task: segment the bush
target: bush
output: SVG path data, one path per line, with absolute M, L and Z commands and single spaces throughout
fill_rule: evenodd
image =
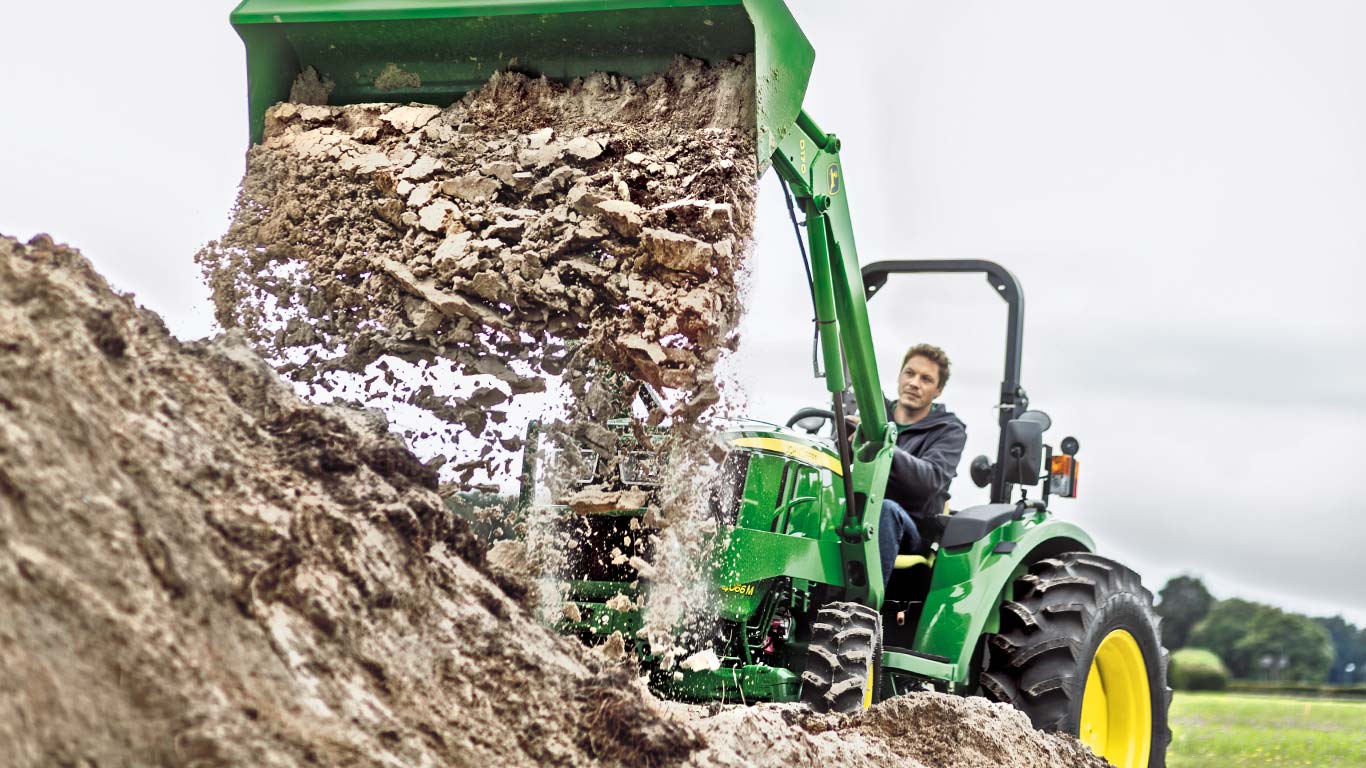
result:
M 1209 650 L 1198 648 L 1185 648 L 1175 652 L 1171 655 L 1168 678 L 1172 687 L 1179 690 L 1192 691 L 1214 691 L 1223 690 L 1229 686 L 1230 673 L 1218 656 Z
M 1228 690 L 1232 692 L 1284 696 L 1303 696 L 1352 699 L 1366 699 L 1366 684 L 1335 685 L 1330 684 L 1280 683 L 1275 682 L 1245 681 L 1235 679 L 1230 682 Z

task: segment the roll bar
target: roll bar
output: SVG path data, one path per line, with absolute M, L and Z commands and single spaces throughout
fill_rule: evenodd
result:
M 890 260 L 871 263 L 862 268 L 866 299 L 870 299 L 884 287 L 890 275 L 904 273 L 912 274 L 931 273 L 982 273 L 1008 306 L 1007 331 L 1004 371 L 1000 394 L 999 415 L 1000 435 L 997 458 L 992 473 L 991 503 L 1007 503 L 1010 491 L 1004 480 L 1005 427 L 1008 422 L 1020 416 L 1028 408 L 1028 396 L 1020 384 L 1023 324 L 1023 294 L 1018 280 L 1006 269 L 997 263 L 985 260 Z

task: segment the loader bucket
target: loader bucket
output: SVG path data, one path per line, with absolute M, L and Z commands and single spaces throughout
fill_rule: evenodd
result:
M 677 54 L 713 63 L 736 55 L 753 54 L 756 68 L 756 133 L 760 171 L 799 115 L 815 52 L 782 0 L 243 0 L 230 18 L 247 49 L 251 142 L 261 141 L 266 108 L 289 99 L 292 82 L 308 66 L 336 84 L 328 99 L 331 105 L 373 102 L 420 102 L 445 106 L 484 84 L 497 70 L 509 69 L 565 81 L 602 71 L 635 78 L 666 70 Z

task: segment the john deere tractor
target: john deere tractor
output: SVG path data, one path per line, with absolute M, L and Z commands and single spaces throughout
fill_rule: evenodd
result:
M 1120 768 L 1161 766 L 1168 743 L 1166 661 L 1148 593 L 1133 570 L 1096 553 L 1093 540 L 1075 524 L 1055 517 L 1050 502 L 1077 494 L 1077 441 L 1062 439 L 1057 453 L 1043 441 L 1049 418 L 1033 410 L 1020 383 L 1023 299 L 1019 284 L 1007 270 L 986 261 L 887 261 L 861 266 L 856 250 L 840 142 L 801 109 L 815 52 L 782 0 L 244 0 L 231 17 L 248 51 L 251 136 L 259 141 L 266 107 L 288 98 L 291 82 L 308 66 L 335 83 L 331 104 L 380 101 L 452 102 L 513 62 L 522 71 L 568 80 L 602 70 L 634 78 L 665 70 L 677 54 L 712 62 L 748 55 L 755 64 L 758 172 L 776 171 L 805 218 L 804 247 L 830 409 L 800 411 L 787 426 L 745 423 L 722 436 L 728 451 L 711 508 L 723 532 L 710 564 L 716 598 L 714 649 L 722 666 L 683 673 L 658 669 L 656 684 L 667 694 L 699 700 L 802 701 L 821 711 L 852 711 L 896 695 L 928 688 L 1008 702 L 1028 714 L 1037 727 L 1074 734 Z M 930 556 L 901 555 L 886 589 L 879 559 L 878 524 L 897 432 L 886 416 L 866 304 L 893 276 L 929 272 L 979 272 L 1008 304 L 1007 343 L 1000 397 L 998 455 L 972 461 L 971 478 L 990 491 L 990 503 L 953 512 Z M 616 610 L 614 596 L 637 593 L 637 574 L 620 557 L 601 557 L 611 542 L 631 540 L 631 554 L 649 554 L 640 507 L 563 512 L 583 539 L 571 568 L 570 594 L 579 618 L 559 625 L 594 642 L 618 630 L 630 640 L 641 626 L 639 612 Z M 616 482 L 627 488 L 649 489 L 649 450 L 623 427 Z M 380 73 L 392 66 L 414 75 L 405 84 L 376 86 Z M 656 663 L 642 642 L 640 651 L 647 666 Z

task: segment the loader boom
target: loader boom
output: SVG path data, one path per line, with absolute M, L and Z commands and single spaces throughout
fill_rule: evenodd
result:
M 805 211 L 816 317 L 827 389 L 831 394 L 840 451 L 845 498 L 845 515 L 840 529 L 846 599 L 877 607 L 882 603 L 884 583 L 876 535 L 895 442 L 895 427 L 888 422 L 872 342 L 865 290 L 854 237 L 844 171 L 839 159 L 840 141 L 833 135 L 824 133 L 803 110 L 772 157 L 773 166 L 787 184 Z M 850 383 L 861 418 L 855 435 L 846 436 L 843 396 Z M 846 362 L 850 381 L 845 381 Z

